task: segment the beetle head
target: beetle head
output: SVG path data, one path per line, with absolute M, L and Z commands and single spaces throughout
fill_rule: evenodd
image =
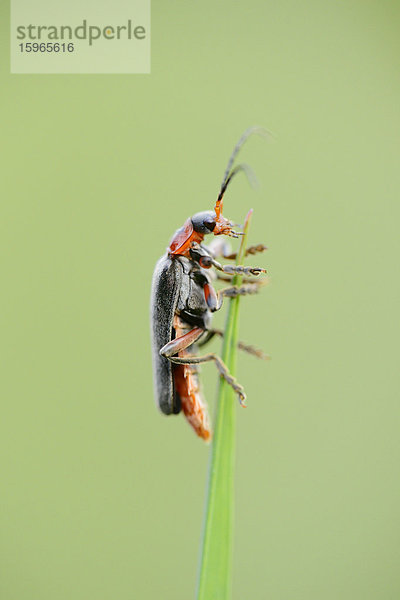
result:
M 232 229 L 234 223 L 222 216 L 221 211 L 214 210 L 216 211 L 208 211 L 197 213 L 191 218 L 191 220 L 194 230 L 198 233 L 205 234 L 214 233 L 214 235 L 219 235 L 224 234 L 233 237 L 237 237 L 241 234 Z

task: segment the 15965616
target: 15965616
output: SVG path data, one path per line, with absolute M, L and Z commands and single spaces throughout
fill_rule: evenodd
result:
M 40 42 L 42 43 L 34 42 L 19 43 L 20 51 L 23 52 L 33 52 L 35 53 L 40 52 L 45 53 L 43 52 L 51 53 L 49 52 L 60 53 L 64 53 L 68 52 L 71 53 L 75 50 L 73 42 L 65 43 Z

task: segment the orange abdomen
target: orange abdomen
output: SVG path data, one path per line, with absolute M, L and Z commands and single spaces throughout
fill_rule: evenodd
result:
M 204 402 L 199 387 L 197 373 L 192 371 L 192 365 L 175 365 L 174 372 L 174 378 L 175 388 L 181 399 L 182 409 L 186 418 L 198 436 L 208 442 L 211 438 L 211 431 L 207 406 Z

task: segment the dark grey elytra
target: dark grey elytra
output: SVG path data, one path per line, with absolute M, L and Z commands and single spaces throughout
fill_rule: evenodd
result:
M 179 290 L 182 280 L 180 264 L 166 255 L 160 258 L 155 267 L 153 278 L 151 298 L 151 330 L 153 361 L 153 369 L 155 393 L 160 410 L 167 415 L 173 413 L 178 414 L 181 409 L 180 399 L 175 396 L 172 374 L 172 363 L 159 354 L 159 350 L 172 339 L 173 322 L 179 294 Z
M 204 342 L 208 341 L 215 333 L 222 334 L 218 331 L 210 329 L 212 312 L 221 309 L 223 296 L 243 295 L 256 292 L 263 282 L 254 282 L 238 287 L 231 286 L 221 290 L 216 294 L 212 286 L 212 279 L 217 277 L 211 271 L 210 266 L 224 273 L 224 281 L 236 273 L 251 275 L 257 275 L 266 270 L 257 267 L 225 266 L 216 261 L 216 257 L 221 256 L 231 259 L 237 258 L 235 254 L 226 254 L 226 245 L 217 242 L 206 247 L 201 242 L 204 235 L 213 233 L 217 213 L 210 211 L 195 214 L 188 222 L 193 231 L 193 238 L 183 255 L 169 251 L 157 261 L 152 280 L 151 303 L 151 331 L 154 385 L 156 404 L 165 415 L 178 414 L 181 410 L 181 401 L 174 384 L 174 364 L 196 364 L 208 361 L 214 361 L 220 374 L 224 377 L 237 393 L 241 401 L 245 399 L 244 389 L 231 375 L 221 359 L 215 353 L 199 357 L 193 354 L 194 343 L 204 335 Z M 244 171 L 248 175 L 248 168 L 245 164 L 232 167 L 238 151 L 250 135 L 255 134 L 265 135 L 266 131 L 258 127 L 253 127 L 244 132 L 236 145 L 228 162 L 225 172 L 217 202 L 220 202 L 227 187 L 237 172 Z M 187 330 L 187 335 L 175 338 L 174 321 L 177 315 Z M 242 343 L 239 347 L 243 349 L 252 349 L 251 353 L 260 357 L 266 357 L 261 353 Z M 262 252 L 266 247 L 260 244 L 251 248 L 248 253 Z M 233 224 L 229 222 L 230 237 L 237 237 L 237 233 L 232 230 Z M 184 358 L 177 356 L 182 349 L 186 350 Z M 188 341 L 183 340 L 188 336 Z

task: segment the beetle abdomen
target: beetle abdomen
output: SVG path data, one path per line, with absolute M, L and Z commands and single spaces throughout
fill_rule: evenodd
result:
M 193 365 L 175 365 L 173 370 L 174 374 L 174 380 L 176 391 L 180 398 L 182 410 L 188 422 L 193 428 L 198 436 L 208 442 L 211 438 L 211 431 L 207 406 L 203 400 L 199 384 L 198 372 L 193 370 Z
M 183 413 L 189 423 L 193 428 L 198 436 L 208 442 L 211 438 L 211 430 L 207 405 L 203 399 L 200 387 L 199 376 L 199 366 L 194 364 L 190 365 L 178 364 L 173 365 L 173 378 L 175 391 L 180 400 Z M 187 329 L 179 317 L 175 316 L 174 323 L 174 327 L 177 337 L 184 335 Z M 178 353 L 180 357 L 190 357 L 197 346 L 192 346 L 189 348 Z

